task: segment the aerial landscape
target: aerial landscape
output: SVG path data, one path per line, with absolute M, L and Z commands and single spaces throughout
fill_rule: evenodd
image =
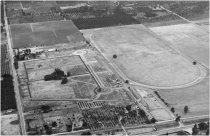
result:
M 209 135 L 209 1 L 52 1 L 48 0 L 38 1 L 11 1 L 3 0 L 1 4 L 1 135 L 130 135 Z

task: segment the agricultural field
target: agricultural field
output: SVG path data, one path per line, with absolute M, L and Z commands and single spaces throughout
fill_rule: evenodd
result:
M 150 29 L 162 38 L 170 43 L 171 43 L 172 47 L 182 52 L 182 53 L 195 60 L 207 67 L 209 68 L 209 35 L 208 30 L 199 26 L 191 24 L 178 24 L 180 25 L 176 25 L 157 27 L 151 27 Z
M 16 24 L 10 25 L 11 34 L 13 43 L 13 47 L 14 49 L 34 46 L 42 46 L 60 44 L 64 43 L 68 43 L 73 44 L 80 43 L 80 47 L 84 45 L 84 39 L 80 33 L 72 22 L 73 21 L 53 21 L 51 22 L 42 22 L 36 23 L 20 24 Z
M 20 1 L 20 5 L 24 8 L 28 8 L 43 7 L 52 7 L 56 5 L 57 3 L 54 1 L 43 1 L 45 2 L 41 1 Z
M 6 12 L 8 19 L 9 24 L 14 24 L 29 23 L 40 22 L 51 21 L 60 20 L 64 20 L 64 19 L 61 15 L 60 17 L 59 11 L 57 7 L 57 5 L 55 1 L 8 1 L 6 3 Z
M 192 20 L 196 20 L 205 19 L 209 18 L 209 1 L 176 1 L 172 2 L 168 2 L 168 4 L 165 4 L 165 7 L 174 12 L 192 21 Z
M 159 38 L 158 36 L 142 25 L 130 25 L 128 26 L 112 27 L 101 29 L 87 30 L 87 32 L 90 36 L 91 41 L 99 48 L 101 52 L 107 56 L 109 60 L 113 63 L 125 74 L 124 77 L 126 77 L 135 83 L 148 86 L 159 87 L 176 87 L 180 86 L 194 82 L 199 78 L 200 74 L 203 69 L 199 67 L 192 64 L 193 63 L 170 47 L 170 44 Z M 113 54 L 117 54 L 117 58 L 113 59 Z M 85 30 L 82 31 L 85 33 Z
M 12 73 L 10 71 L 10 67 L 9 63 L 10 61 L 9 54 L 7 48 L 8 45 L 6 44 L 1 44 L 1 75 L 8 74 Z

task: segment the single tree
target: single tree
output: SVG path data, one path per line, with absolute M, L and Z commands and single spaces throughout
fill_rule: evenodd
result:
M 68 81 L 67 77 L 64 77 L 61 82 L 61 84 L 66 84 Z
M 184 113 L 187 113 L 189 109 L 188 106 L 185 106 L 184 109 Z
M 195 61 L 193 61 L 193 65 L 196 65 L 198 63 Z
M 126 110 L 130 111 L 131 109 L 131 105 L 127 105 L 126 108 Z
M 175 110 L 173 106 L 171 109 L 171 113 L 172 111 L 174 114 Z
M 151 123 L 155 123 L 157 120 L 154 118 L 152 118 L 151 121 Z
M 124 82 L 128 84 L 129 82 L 129 80 L 127 80 Z
M 98 93 L 102 91 L 102 88 L 100 86 L 97 90 Z
M 116 53 L 115 55 L 114 53 L 113 58 L 116 59 L 117 57 Z
M 55 121 L 52 122 L 52 127 L 57 127 L 57 122 Z
M 181 117 L 182 116 L 177 116 L 175 120 L 177 122 L 179 122 Z
M 41 108 L 41 110 L 45 113 L 49 112 L 51 109 L 49 105 L 42 105 Z

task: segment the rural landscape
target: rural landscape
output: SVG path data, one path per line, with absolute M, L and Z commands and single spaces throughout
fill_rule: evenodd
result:
M 209 1 L 47 1 L 9 1 L 1 1 L 1 135 L 209 135 Z

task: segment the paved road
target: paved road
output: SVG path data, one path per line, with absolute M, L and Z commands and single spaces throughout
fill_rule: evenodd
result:
M 15 69 L 13 65 L 14 61 L 14 56 L 12 46 L 11 34 L 6 15 L 5 5 L 4 6 L 4 13 L 5 25 L 7 34 L 8 42 L 8 47 L 10 56 L 13 75 L 14 88 L 16 100 L 18 112 L 20 124 L 21 132 L 22 135 L 26 135 L 26 129 L 25 125 L 26 126 L 25 122 L 24 117 L 21 101 L 21 97 L 19 91 L 17 78 L 17 74 Z M 3 3 L 5 4 L 5 2 Z
M 82 60 L 85 64 L 87 68 L 90 72 L 98 84 L 100 88 L 106 87 L 105 86 L 98 76 L 95 72 L 90 64 L 87 63 L 89 62 L 87 62 L 85 57 L 82 55 L 80 55 L 80 56 Z
M 195 125 L 193 124 L 191 125 L 187 125 L 183 126 L 179 127 L 181 126 L 170 128 L 164 129 L 156 131 L 143 133 L 139 133 L 139 134 L 144 135 L 162 135 L 167 133 L 171 133 L 183 130 L 184 129 L 191 128 Z

